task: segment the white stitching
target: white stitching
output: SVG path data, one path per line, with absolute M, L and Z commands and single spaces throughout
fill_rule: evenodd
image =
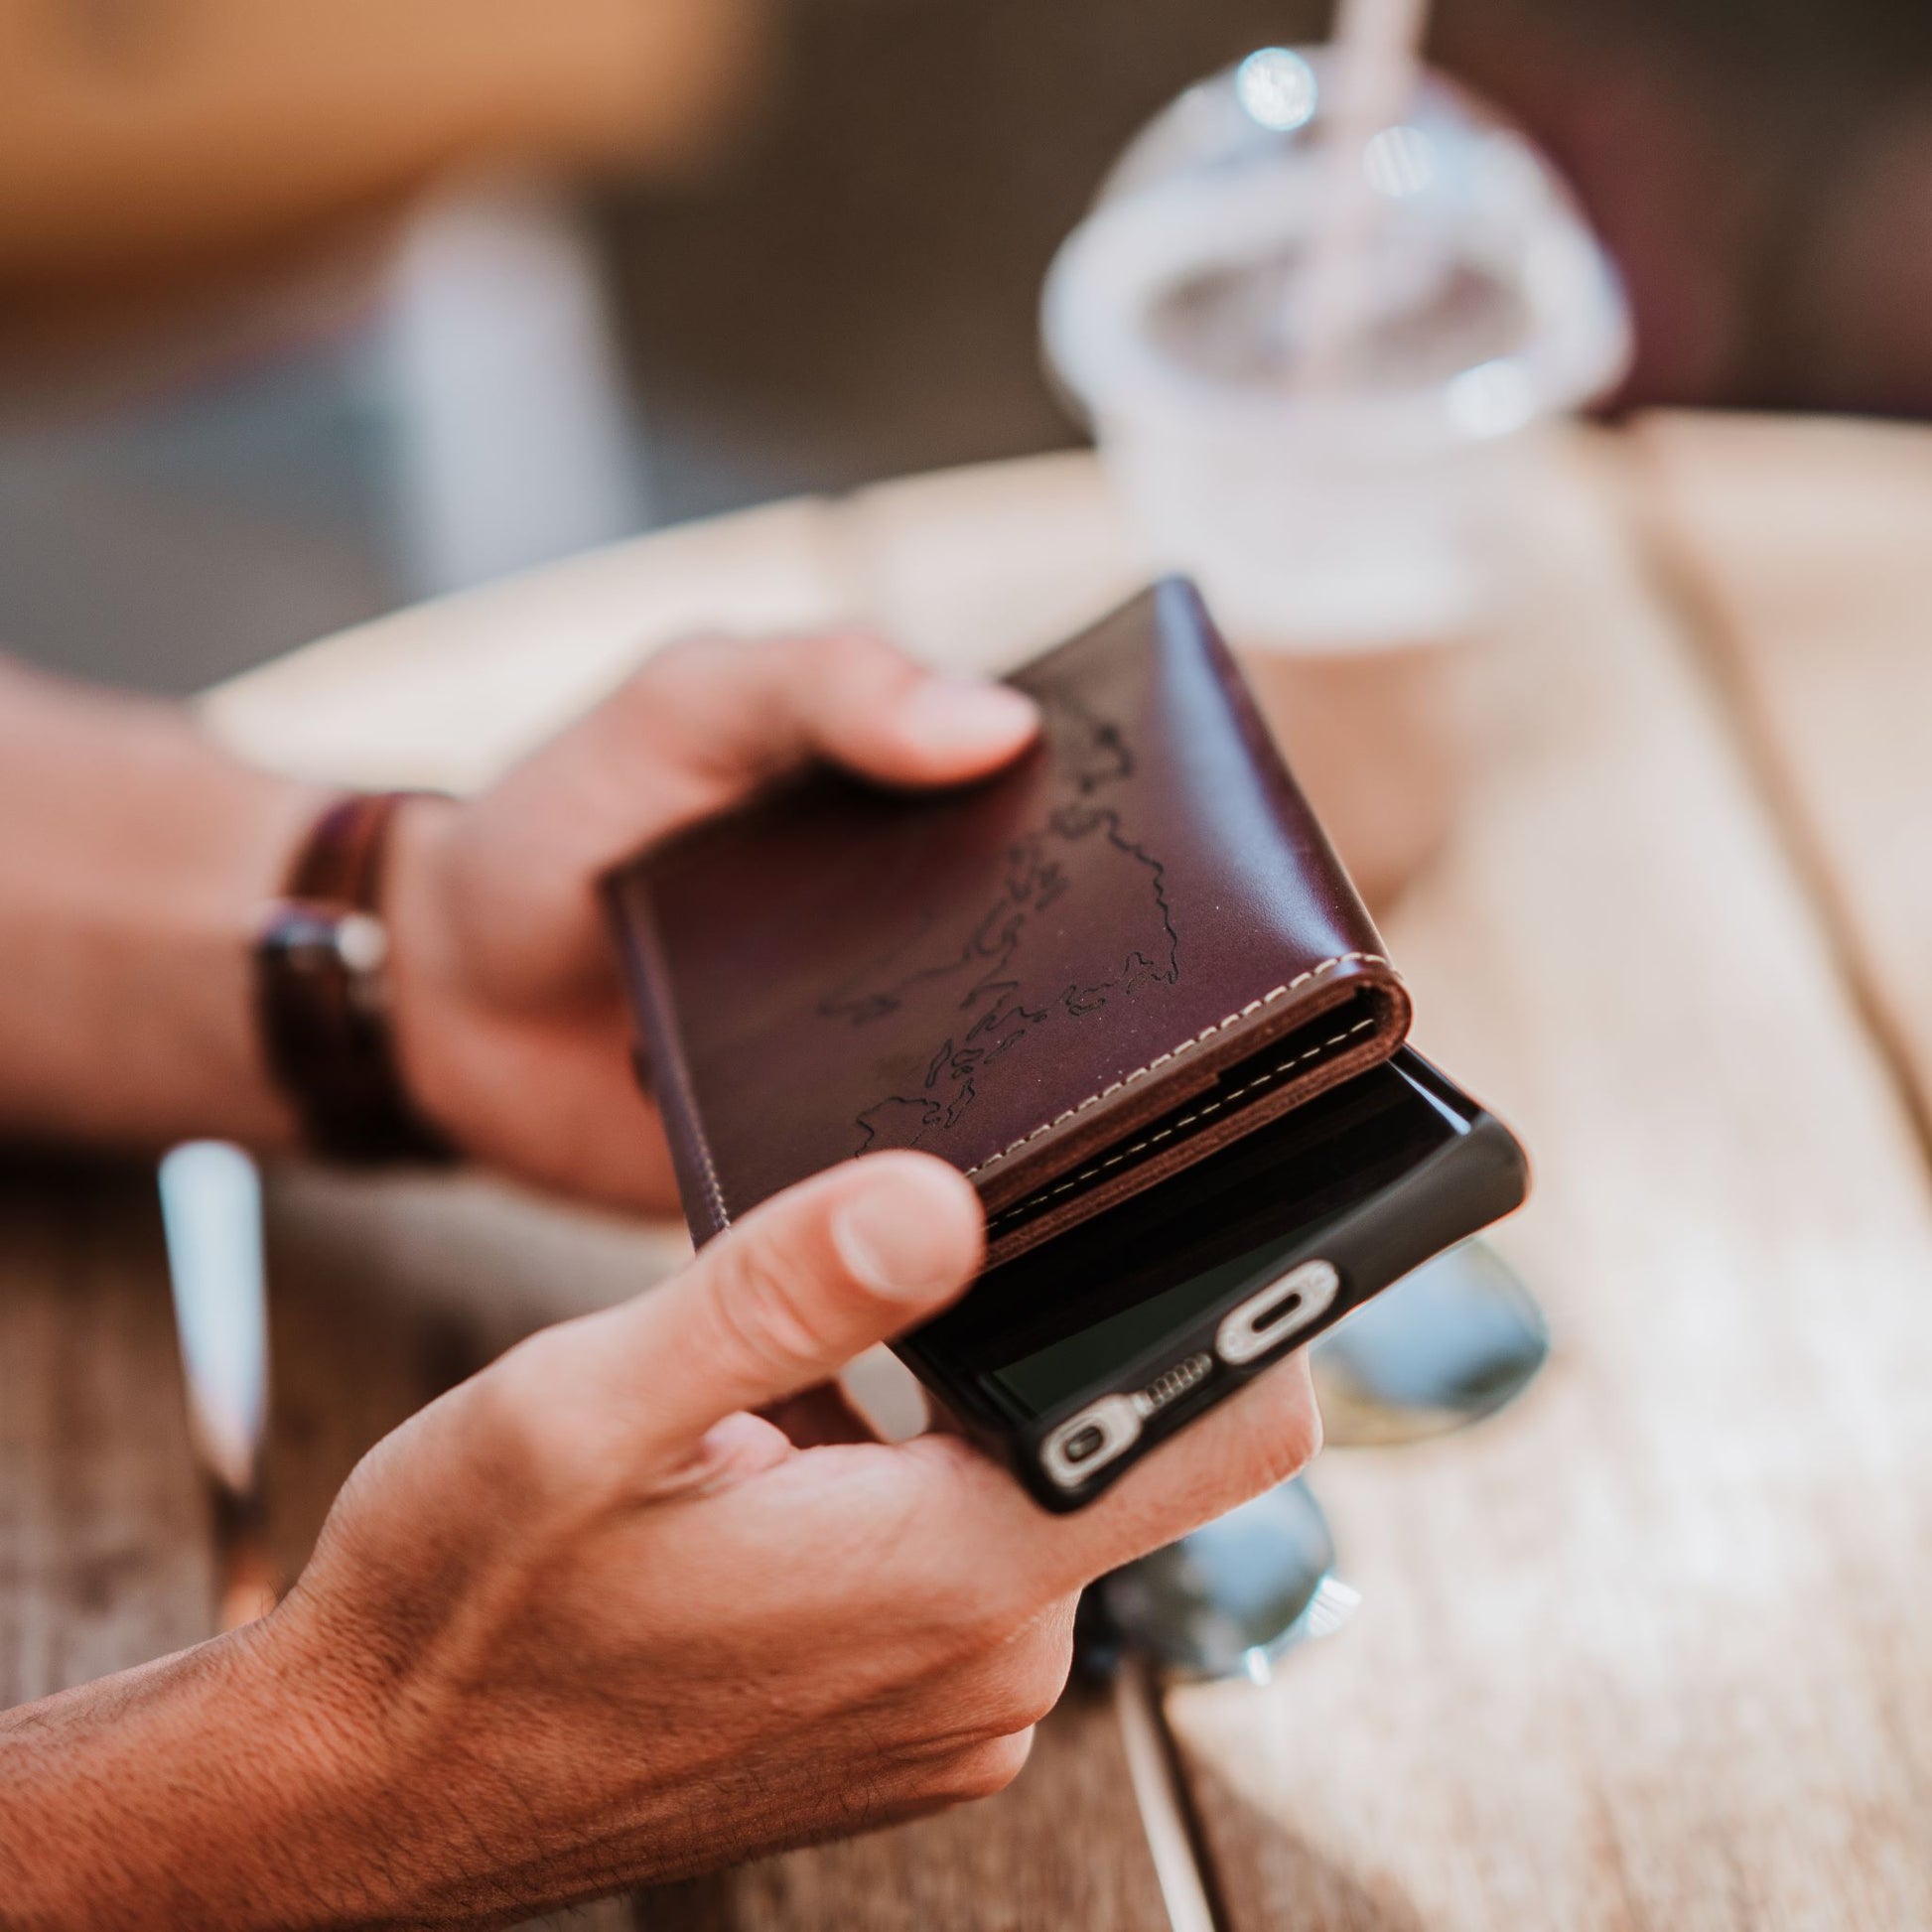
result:
M 705 1179 L 721 1233 L 733 1225 L 713 1158 L 704 1118 L 681 1045 L 668 1026 L 664 1031 L 671 1043 L 660 1073 L 680 1088 L 678 1113 L 700 1155 Z M 668 1017 L 675 1014 L 668 973 L 664 965 L 654 912 L 647 907 L 642 925 L 643 971 L 655 985 L 662 1010 Z M 666 1107 L 665 1116 L 668 1128 L 671 1111 Z
M 1293 1068 L 1378 1024 L 1372 1015 L 1299 1054 L 1295 1055 L 1178 1121 L 1050 1188 L 1030 1195 L 988 1220 L 989 1232 L 1018 1218 L 1047 1199 L 1070 1190 L 1109 1168 L 1157 1144 L 1241 1096 L 1268 1084 Z
M 1324 973 L 1348 963 L 1389 964 L 1384 955 L 1355 951 L 1327 958 L 1202 1032 L 1115 1081 L 963 1173 L 968 1178 L 1001 1162 L 1024 1147 L 1173 1059 Z M 684 1109 L 692 1124 L 707 1182 L 722 1229 L 733 1225 L 713 1160 L 701 1113 L 693 1103 Z M 1293 1059 L 1208 1106 L 1156 1139 L 1172 1133 L 1299 1062 Z M 1119 1153 L 1052 1191 L 1062 1192 L 1152 1144 L 1143 1143 Z M 1035 1194 L 993 1217 L 989 1230 L 1044 1196 Z M 1374 1023 L 1365 1021 L 1298 1058 L 1306 1058 Z
M 685 1104 L 682 1111 L 692 1130 L 691 1135 L 701 1159 L 705 1177 L 722 1232 L 733 1225 L 732 1217 L 725 1201 L 701 1111 L 696 1106 L 687 1071 L 680 1062 L 676 1076 L 684 1087 Z
M 1054 1119 L 1030 1132 L 964 1173 L 969 1178 L 999 1163 L 1064 1122 L 1236 1023 L 1326 972 L 1348 963 L 1389 964 L 1384 956 L 1368 952 L 1354 951 L 1328 958 L 1249 1004 L 1234 1015 L 1122 1077 Z
M 700 1125 L 694 1135 L 703 1164 L 706 1177 L 721 1226 L 721 1231 L 732 1226 L 732 1218 L 727 1208 L 713 1161 L 708 1139 Z

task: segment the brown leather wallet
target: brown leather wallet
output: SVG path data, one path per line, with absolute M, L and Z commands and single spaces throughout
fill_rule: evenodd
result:
M 990 781 L 937 793 L 890 792 L 820 769 L 647 852 L 607 882 L 640 1033 L 639 1063 L 667 1126 L 688 1222 L 701 1243 L 777 1189 L 848 1157 L 898 1146 L 939 1154 L 973 1178 L 988 1209 L 990 1261 L 1002 1261 L 1163 1178 L 1395 1052 L 1409 1027 L 1410 1003 L 1361 901 L 1272 743 L 1192 586 L 1168 579 L 1010 680 L 1040 702 L 1045 725 L 1036 747 Z

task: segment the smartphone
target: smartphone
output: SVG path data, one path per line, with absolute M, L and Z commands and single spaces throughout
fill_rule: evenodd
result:
M 1058 1512 L 1085 1505 L 1158 1445 L 1384 1288 L 1520 1205 L 1528 1186 L 1526 1156 L 1509 1130 L 1414 1051 L 1406 1049 L 1116 1206 L 985 1272 L 956 1306 L 900 1341 L 897 1350 L 974 1439 L 1007 1461 L 1037 1501 Z

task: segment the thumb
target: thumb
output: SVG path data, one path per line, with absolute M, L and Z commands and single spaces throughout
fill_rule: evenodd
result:
M 609 1338 L 639 1381 L 632 1413 L 652 1442 L 668 1449 L 684 1449 L 729 1413 L 763 1407 L 829 1379 L 866 1348 L 909 1329 L 955 1299 L 979 1269 L 984 1245 L 982 1209 L 970 1183 L 950 1166 L 929 1155 L 896 1151 L 855 1160 L 773 1197 L 704 1248 L 680 1277 L 622 1309 L 621 1333 Z

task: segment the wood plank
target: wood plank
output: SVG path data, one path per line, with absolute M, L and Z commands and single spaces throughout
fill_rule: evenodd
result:
M 1672 579 L 1690 598 L 1701 638 L 1729 691 L 1809 880 L 1832 918 L 1859 991 L 1913 1091 L 1922 1129 L 1932 1136 L 1932 790 L 1925 766 L 1926 721 L 1932 712 L 1932 438 L 1925 427 L 1846 421 L 1663 415 L 1644 419 L 1633 445 L 1638 483 L 1651 513 L 1650 534 Z
M 153 1176 L 145 1171 L 74 1165 L 15 1156 L 0 1174 L 0 1706 L 25 1702 L 187 1646 L 212 1630 L 214 1584 L 208 1511 L 191 1455 Z
M 282 1210 L 279 1197 L 289 1179 L 273 1175 L 267 1195 L 271 1410 L 268 1467 L 271 1539 L 285 1579 L 299 1575 L 340 1486 L 362 1454 L 383 1436 L 482 1363 L 483 1350 L 463 1314 L 417 1297 L 406 1265 L 370 1265 L 366 1250 L 356 1256 L 360 1266 L 345 1267 L 343 1250 Z
M 1274 1685 L 1188 1688 L 1168 1700 L 1234 1932 L 1491 1932 L 1491 1928 L 1891 1928 L 1932 1923 L 1932 1655 L 1923 1611 L 1932 1574 L 1932 1203 L 1912 1131 L 1704 680 L 1593 478 L 1544 497 L 1546 583 L 1497 666 L 1490 761 L 1449 854 L 1388 922 L 1392 949 L 1416 985 L 1422 1041 L 1515 1122 L 1537 1159 L 1538 1191 L 1505 1243 L 1549 1307 L 1557 1344 L 1551 1370 L 1517 1409 L 1483 1428 L 1416 1449 L 1329 1454 L 1315 1474 L 1364 1608 L 1342 1635 L 1292 1658 Z
M 1046 1932 L 1049 1928 L 1105 1928 L 1107 1932 L 1168 1932 L 1169 1922 L 1149 1853 L 1131 1802 L 1125 1756 L 1109 1701 L 1077 1687 L 1038 1730 L 1034 1756 L 1013 1787 L 992 1800 L 907 1826 L 756 1863 L 726 1877 L 646 1894 L 637 1902 L 637 1922 L 648 1932 Z

